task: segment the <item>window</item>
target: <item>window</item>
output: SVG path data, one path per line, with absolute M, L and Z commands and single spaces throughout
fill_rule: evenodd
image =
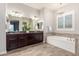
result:
M 61 30 L 74 30 L 74 22 L 75 24 L 74 19 L 74 11 L 66 13 L 65 13 L 61 15 L 58 15 L 57 20 L 57 29 L 59 30 L 63 29 Z
M 59 17 L 58 20 L 58 28 L 63 28 L 63 17 Z
M 66 15 L 65 18 L 65 28 L 72 28 L 72 15 Z

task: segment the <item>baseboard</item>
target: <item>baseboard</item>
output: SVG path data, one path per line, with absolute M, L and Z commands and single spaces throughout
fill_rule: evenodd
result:
M 2 52 L 0 52 L 0 55 L 6 54 L 8 52 L 4 51 Z

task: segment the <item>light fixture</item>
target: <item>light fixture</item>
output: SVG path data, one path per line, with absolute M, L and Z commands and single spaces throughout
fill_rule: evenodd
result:
M 12 15 L 11 16 L 21 17 L 25 16 L 23 14 L 17 11 L 10 10 L 8 14 Z
M 33 20 L 37 20 L 40 19 L 36 16 L 33 16 L 32 18 Z

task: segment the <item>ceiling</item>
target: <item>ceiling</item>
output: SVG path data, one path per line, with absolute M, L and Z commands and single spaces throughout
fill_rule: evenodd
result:
M 40 9 L 44 8 L 48 8 L 52 10 L 55 10 L 68 4 L 66 3 L 25 3 L 25 5 L 27 5 L 33 8 Z

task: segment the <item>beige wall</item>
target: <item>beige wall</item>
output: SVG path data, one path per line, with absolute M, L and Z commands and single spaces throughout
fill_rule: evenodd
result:
M 44 8 L 40 10 L 40 17 L 43 21 L 44 19 L 44 31 L 47 32 L 54 32 L 55 29 L 53 28 L 56 26 L 53 26 L 55 18 L 55 14 L 56 13 L 52 12 L 53 11 L 47 8 Z M 52 30 L 49 29 L 50 26 Z
M 47 37 L 46 39 L 47 34 L 46 33 L 50 32 L 54 32 L 55 30 L 55 25 L 54 27 L 55 23 L 54 22 L 56 17 L 55 16 L 55 12 L 51 12 L 53 11 L 47 8 L 44 8 L 40 10 L 40 17 L 43 21 L 44 19 L 44 40 L 42 41 L 46 42 Z M 49 28 L 47 27 L 51 27 L 53 29 L 51 31 L 47 29 Z

